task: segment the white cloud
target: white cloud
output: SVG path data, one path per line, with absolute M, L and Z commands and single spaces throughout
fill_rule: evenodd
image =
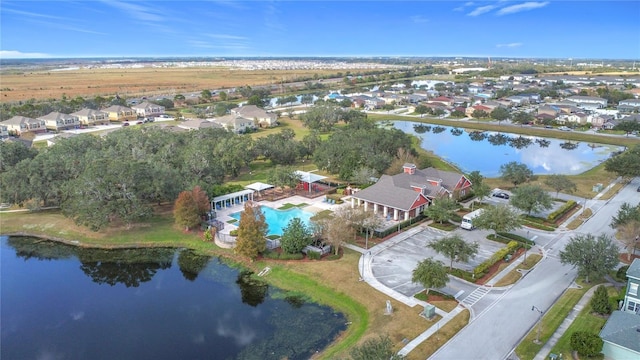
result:
M 241 36 L 232 35 L 226 34 L 205 34 L 206 36 L 217 39 L 236 40 L 247 40 L 248 38 Z
M 32 52 L 32 53 L 18 51 L 16 50 L 0 50 L 0 58 L 8 59 L 11 58 L 48 58 L 52 56 L 48 54 Z
M 68 20 L 64 18 L 57 16 L 37 13 L 24 11 L 11 9 L 6 9 L 6 8 L 2 11 L 6 12 L 29 17 L 41 18 L 45 18 L 59 20 Z
M 466 7 L 473 6 L 474 4 L 474 2 L 469 1 L 460 6 L 453 9 L 453 11 L 464 11 Z
M 119 1 L 110 0 L 108 1 L 104 1 L 105 4 L 115 7 L 124 12 L 129 16 L 140 21 L 151 22 L 159 22 L 164 21 L 164 17 L 160 15 L 159 11 L 155 8 L 142 6 L 138 3 L 131 3 Z
M 496 47 L 500 48 L 504 47 L 511 48 L 519 47 L 523 45 L 522 43 L 515 42 L 515 43 L 497 44 Z
M 547 1 L 543 2 L 527 2 L 520 4 L 508 6 L 501 9 L 497 12 L 497 15 L 504 15 L 516 13 L 524 11 L 527 11 L 547 6 L 550 3 Z
M 413 23 L 427 23 L 429 20 L 421 15 L 413 15 L 415 16 L 411 16 L 410 18 Z
M 478 7 L 466 15 L 471 16 L 478 16 L 485 13 L 489 12 L 497 7 L 494 5 L 488 5 L 484 6 Z

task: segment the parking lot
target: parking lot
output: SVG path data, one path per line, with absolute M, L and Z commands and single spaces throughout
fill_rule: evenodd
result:
M 485 239 L 490 232 L 479 230 L 470 231 L 458 229 L 446 235 L 437 230 L 426 227 L 421 231 L 379 253 L 371 260 L 371 269 L 376 279 L 386 286 L 407 296 L 411 296 L 423 289 L 422 285 L 416 284 L 411 281 L 412 273 L 418 263 L 426 258 L 433 258 L 441 261 L 449 267 L 450 260 L 427 246 L 430 242 L 447 235 L 460 234 L 468 242 L 478 242 L 479 247 L 477 256 L 468 263 L 454 263 L 454 267 L 469 271 L 473 270 L 476 266 L 490 257 L 497 251 L 505 246 L 504 244 Z

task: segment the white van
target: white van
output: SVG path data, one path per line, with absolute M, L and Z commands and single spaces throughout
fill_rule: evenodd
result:
M 463 216 L 461 224 L 461 228 L 468 230 L 473 230 L 475 227 L 472 222 L 474 218 L 478 216 L 484 212 L 484 209 L 479 209 L 474 211 Z

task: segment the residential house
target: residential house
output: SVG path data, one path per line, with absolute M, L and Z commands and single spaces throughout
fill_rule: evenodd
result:
M 382 98 L 372 97 L 366 100 L 365 101 L 365 109 L 370 110 L 382 108 L 385 104 L 385 102 Z
M 581 112 L 562 116 L 557 119 L 558 123 L 563 123 L 567 122 L 572 123 L 579 124 L 583 125 L 587 123 L 589 118 L 588 114 Z
M 628 113 L 639 112 L 640 110 L 640 99 L 627 99 L 629 100 L 624 100 L 619 102 L 619 104 L 617 108 L 621 113 Z
M 80 122 L 78 118 L 74 115 L 70 115 L 58 112 L 52 112 L 37 119 L 45 121 L 45 127 L 50 130 L 56 131 L 79 128 Z
M 607 99 L 602 98 L 598 97 L 586 96 L 579 96 L 571 96 L 566 99 L 568 100 L 577 103 L 579 107 L 586 107 L 584 106 L 590 107 L 594 105 L 598 108 L 605 108 L 608 102 Z
M 29 132 L 37 133 L 46 132 L 45 122 L 42 120 L 36 119 L 20 116 L 15 116 L 11 118 L 0 123 L 1 124 L 7 127 L 7 130 L 10 135 L 19 136 L 24 133 Z
M 552 116 L 554 118 L 558 116 L 562 111 L 561 110 L 558 106 L 552 105 L 544 105 L 539 107 L 538 107 L 537 111 L 538 115 L 543 115 L 543 114 Z
M 439 103 L 443 104 L 448 107 L 453 106 L 454 102 L 454 99 L 452 98 L 447 97 L 443 96 L 440 96 L 427 101 L 430 103 Z
M 465 115 L 468 117 L 473 117 L 473 113 L 477 110 L 487 112 L 485 113 L 490 114 L 493 109 L 493 108 L 482 105 L 476 105 L 468 107 L 465 110 Z
M 101 110 L 108 113 L 110 122 L 111 121 L 124 122 L 129 121 L 133 121 L 137 119 L 137 112 L 129 107 L 118 105 L 113 105 L 107 108 Z
M 165 113 L 165 107 L 160 105 L 154 104 L 147 101 L 138 104 L 131 107 L 137 114 L 138 117 L 155 117 L 161 115 Z
M 71 114 L 79 119 L 80 123 L 87 126 L 98 125 L 109 125 L 109 113 L 102 111 L 85 108 Z
M 506 98 L 510 103 L 513 106 L 520 106 L 527 105 L 530 103 L 529 98 L 525 96 L 515 95 L 514 96 L 510 96 Z
M 591 124 L 592 128 L 602 128 L 604 124 L 616 118 L 612 115 L 600 114 L 595 114 L 591 116 Z
M 458 173 L 438 170 L 434 168 L 429 168 L 418 170 L 414 164 L 407 163 L 403 167 L 403 173 L 392 176 L 382 175 L 377 183 L 352 195 L 351 207 L 362 206 L 366 212 L 371 208 L 373 212 L 394 220 L 408 220 L 417 216 L 433 201 L 439 198 L 446 197 L 460 198 L 470 192 L 471 182 L 463 175 Z
M 189 130 L 197 130 L 213 128 L 224 128 L 221 124 L 211 121 L 203 119 L 188 119 L 182 122 L 176 126 L 179 128 Z
M 247 119 L 252 119 L 261 127 L 272 127 L 277 125 L 277 115 L 273 113 L 268 112 L 254 105 L 245 105 L 239 108 L 231 109 L 231 113 L 235 114 Z
M 220 125 L 227 130 L 238 134 L 242 133 L 246 133 L 248 131 L 255 130 L 256 126 L 253 119 L 248 119 L 241 116 L 237 114 L 229 114 L 224 116 L 212 119 L 210 120 Z
M 406 96 L 407 101 L 412 104 L 416 104 L 426 100 L 427 98 L 426 96 L 418 94 L 410 94 Z
M 640 359 L 640 259 L 635 259 L 626 272 L 628 282 L 624 301 L 620 310 L 612 313 L 599 334 L 603 342 L 602 352 L 606 359 Z

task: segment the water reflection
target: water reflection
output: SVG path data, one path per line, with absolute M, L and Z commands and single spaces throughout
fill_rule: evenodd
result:
M 242 302 L 248 305 L 255 307 L 263 302 L 268 292 L 268 285 L 264 282 L 253 277 L 253 272 L 244 270 L 240 272 L 236 281 L 236 283 L 240 289 L 241 293 Z
M 206 256 L 198 254 L 193 251 L 189 249 L 185 249 L 179 252 L 177 261 L 181 272 L 184 278 L 190 281 L 195 281 L 200 273 L 207 265 L 211 258 L 210 256 Z
M 553 173 L 570 175 L 582 173 L 594 167 L 611 156 L 611 154 L 623 148 L 610 145 L 597 145 L 567 141 L 549 138 L 544 138 L 487 131 L 468 130 L 468 136 L 459 136 L 463 130 L 459 128 L 436 126 L 430 127 L 424 124 L 406 121 L 391 121 L 392 126 L 409 134 L 419 134 L 422 148 L 433 152 L 437 155 L 454 164 L 464 172 L 478 170 L 486 177 L 496 177 L 500 175 L 500 165 L 513 161 L 524 163 L 536 174 L 549 174 Z

